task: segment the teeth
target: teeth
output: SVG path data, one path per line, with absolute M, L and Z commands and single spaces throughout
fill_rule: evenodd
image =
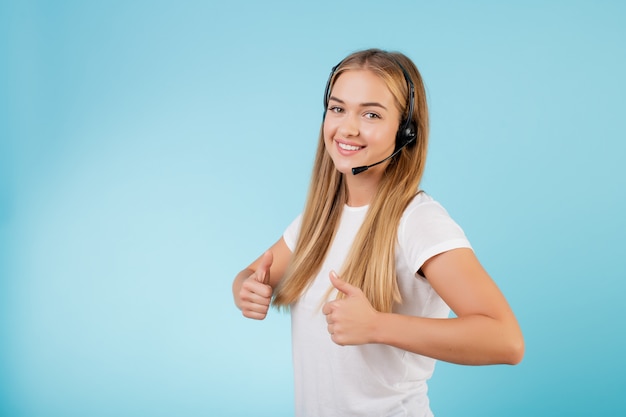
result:
M 343 149 L 345 150 L 354 151 L 361 149 L 362 148 L 358 146 L 354 146 L 338 142 L 338 146 Z

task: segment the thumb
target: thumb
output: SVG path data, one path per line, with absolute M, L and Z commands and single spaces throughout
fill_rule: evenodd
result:
M 271 251 L 267 251 L 262 255 L 260 263 L 256 271 L 257 280 L 263 283 L 268 284 L 270 279 L 270 268 L 273 262 L 273 254 Z
M 329 275 L 330 276 L 330 280 L 333 286 L 339 291 L 347 296 L 353 295 L 360 290 L 338 277 L 338 276 L 334 270 L 332 270 Z

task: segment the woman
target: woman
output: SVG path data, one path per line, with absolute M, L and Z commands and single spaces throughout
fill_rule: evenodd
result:
M 405 55 L 373 49 L 353 53 L 333 68 L 326 87 L 324 116 L 308 198 L 303 212 L 268 251 L 237 275 L 232 286 L 235 302 L 245 317 L 264 320 L 270 305 L 291 310 L 297 416 L 431 416 L 426 386 L 437 359 L 460 364 L 515 364 L 522 360 L 524 347 L 521 330 L 505 298 L 479 262 L 463 232 L 439 203 L 418 188 L 425 166 L 428 132 L 428 113 L 423 82 L 415 65 Z M 448 319 L 451 308 L 456 317 Z

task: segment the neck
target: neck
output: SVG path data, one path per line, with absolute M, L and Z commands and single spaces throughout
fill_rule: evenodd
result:
M 376 194 L 382 173 L 382 169 L 381 171 L 371 169 L 355 176 L 351 173 L 345 174 L 346 187 L 347 191 L 347 206 L 358 207 L 370 204 Z

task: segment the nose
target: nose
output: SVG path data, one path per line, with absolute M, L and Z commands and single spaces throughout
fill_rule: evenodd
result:
M 357 117 L 351 115 L 347 115 L 342 118 L 340 125 L 338 129 L 338 133 L 344 138 L 358 136 L 359 132 L 359 126 L 358 122 Z

